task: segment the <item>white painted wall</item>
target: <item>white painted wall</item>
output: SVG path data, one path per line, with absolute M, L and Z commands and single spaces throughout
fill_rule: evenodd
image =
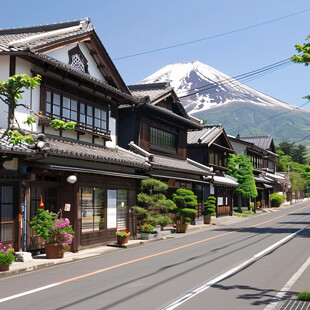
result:
M 236 141 L 232 141 L 230 140 L 232 146 L 234 150 L 237 154 L 245 154 L 246 156 L 246 146 L 244 144 L 235 142 Z
M 1 55 L 0 58 L 0 81 L 7 81 L 7 80 L 9 76 L 9 69 L 10 57 L 7 55 Z M 0 102 L 0 126 L 4 128 L 6 128 L 7 124 L 7 120 L 8 112 L 7 106 L 1 101 Z
M 37 86 L 34 90 L 29 89 L 24 91 L 23 98 L 19 101 L 26 105 L 38 115 L 40 110 L 40 86 Z M 16 110 L 15 115 L 22 129 L 30 130 L 30 129 L 36 132 L 40 131 L 39 130 L 37 124 L 33 124 L 32 129 L 28 125 L 22 124 L 27 118 L 30 114 L 28 109 L 19 106 Z M 34 69 L 35 66 L 29 62 L 26 61 L 17 57 L 16 60 L 16 74 L 26 74 L 32 77 L 31 69 Z
M 116 119 L 112 117 L 111 116 L 111 112 L 109 112 L 109 129 L 111 132 L 111 137 L 112 141 L 110 141 L 106 142 L 106 146 L 109 147 L 115 147 L 116 145 Z
M 106 81 L 97 67 L 97 65 L 93 58 L 90 54 L 88 49 L 84 43 L 83 42 L 78 44 L 83 54 L 88 61 L 88 70 L 90 75 L 106 83 Z M 70 63 L 69 62 L 69 58 L 68 51 L 75 47 L 76 45 L 77 44 L 73 44 L 45 53 L 45 54 L 53 58 L 66 64 Z

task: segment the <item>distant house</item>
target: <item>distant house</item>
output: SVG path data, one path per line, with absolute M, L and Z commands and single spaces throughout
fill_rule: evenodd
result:
M 39 121 L 30 128 L 23 126 L 24 130 L 28 130 L 36 137 L 41 134 L 35 144 L 30 148 L 25 144 L 13 147 L 4 139 L 1 140 L 0 149 L 1 161 L 3 165 L 0 175 L 0 241 L 4 243 L 13 243 L 15 249 L 35 250 L 41 247 L 37 239 L 30 230 L 28 223 L 36 215 L 41 196 L 46 209 L 56 212 L 62 210 L 62 215 L 69 218 L 76 233 L 72 250 L 76 251 L 82 246 L 105 243 L 115 239 L 115 230 L 131 226 L 128 208 L 136 203 L 136 189 L 141 179 L 146 178 L 143 173 L 151 167 L 144 157 L 117 146 L 118 134 L 118 107 L 122 104 L 134 109 L 138 103 L 129 91 L 96 33 L 89 19 L 48 25 L 0 30 L 0 80 L 7 80 L 9 76 L 25 73 L 31 76 L 38 74 L 42 75 L 42 85 L 33 90 L 25 91 L 22 102 L 30 107 L 39 117 Z M 49 127 L 50 120 L 55 118 L 78 123 L 74 131 L 56 130 Z M 26 108 L 18 108 L 16 113 L 21 125 L 28 115 Z M 7 113 L 1 113 L 0 124 L 5 129 L 7 122 Z M 75 179 L 68 176 L 75 176 L 77 181 L 73 184 L 67 182 Z
M 215 174 L 212 179 L 210 187 L 206 187 L 206 191 L 205 196 L 214 195 L 217 199 L 217 216 L 232 215 L 233 209 L 233 192 L 239 185 L 235 179 L 225 174 L 229 168 L 227 166 L 229 154 L 233 154 L 235 153 L 224 129 L 219 125 L 211 125 L 206 127 L 205 125 L 203 129 L 196 131 L 189 131 L 187 140 L 188 156 L 190 158 L 212 168 Z
M 268 136 L 246 137 L 241 137 L 239 136 L 235 137 L 229 136 L 232 145 L 237 153 L 242 153 L 249 156 L 253 165 L 253 169 L 254 177 L 258 193 L 256 200 L 258 207 L 271 207 L 269 196 L 275 191 L 281 191 L 286 181 L 284 181 L 283 177 L 276 173 L 276 165 L 275 161 L 278 156 L 276 153 L 274 142 L 272 137 Z
M 121 105 L 118 112 L 119 118 L 118 126 L 119 136 L 119 145 L 124 148 L 129 148 L 138 154 L 146 157 L 150 166 L 150 170 L 146 173 L 150 176 L 164 181 L 169 184 L 168 196 L 170 196 L 179 188 L 184 188 L 192 190 L 198 197 L 199 204 L 197 208 L 198 212 L 197 218 L 201 217 L 204 198 L 203 195 L 203 185 L 211 183 L 203 178 L 212 175 L 211 168 L 192 160 L 187 157 L 187 130 L 192 129 L 200 130 L 203 126 L 197 120 L 193 119 L 187 114 L 171 86 L 167 83 L 155 83 L 127 86 L 133 96 L 139 103 L 137 106 Z

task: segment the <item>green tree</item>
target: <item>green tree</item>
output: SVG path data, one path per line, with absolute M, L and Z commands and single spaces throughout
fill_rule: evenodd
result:
M 300 173 L 296 172 L 291 172 L 290 175 L 290 180 L 292 185 L 292 189 L 293 191 L 297 190 L 301 191 L 305 189 L 305 179 Z
M 295 45 L 295 47 L 298 52 L 299 53 L 303 53 L 300 55 L 295 55 L 291 57 L 291 60 L 295 63 L 304 64 L 305 66 L 309 66 L 310 62 L 310 42 L 306 42 L 302 45 L 298 44 Z M 310 41 L 310 35 L 308 35 L 306 39 L 306 41 Z M 310 96 L 308 95 L 303 98 L 310 100 Z
M 181 224 L 183 224 L 192 220 L 193 220 L 194 215 L 198 212 L 195 208 L 198 204 L 197 197 L 191 190 L 180 188 L 173 195 L 173 200 L 175 203 L 177 207 L 173 212 L 179 214 L 179 220 Z
M 307 155 L 307 150 L 306 146 L 301 144 L 297 145 L 295 145 L 293 141 L 293 143 L 284 142 L 280 142 L 277 148 L 277 152 L 280 155 L 284 155 L 284 154 L 290 156 L 292 159 L 292 161 L 297 162 L 301 164 L 305 164 L 306 163 Z M 283 154 L 280 154 L 279 153 L 281 150 Z
M 243 154 L 234 155 L 236 154 L 230 154 L 228 161 L 228 174 L 233 177 L 237 179 L 240 185 L 235 191 L 235 193 L 242 197 L 246 199 L 254 198 L 258 195 L 255 183 L 253 172 L 253 166 L 251 162 L 249 157 Z M 241 199 L 239 199 L 238 208 L 241 209 Z
M 163 194 L 168 188 L 167 184 L 156 179 L 151 178 L 141 181 L 141 192 L 137 195 L 137 199 L 140 205 L 132 207 L 137 212 L 143 216 L 143 224 L 149 222 L 154 226 L 159 225 L 164 226 L 168 224 L 172 223 L 171 218 L 160 213 L 168 213 L 173 211 L 176 207 L 175 203 L 171 200 L 166 198 L 167 197 Z

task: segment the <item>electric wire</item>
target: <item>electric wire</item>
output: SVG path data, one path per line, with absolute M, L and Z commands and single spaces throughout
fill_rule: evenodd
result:
M 132 54 L 115 58 L 112 60 L 115 61 L 130 58 L 157 52 L 179 47 L 196 43 L 203 41 L 212 39 L 224 36 L 243 31 L 257 27 L 264 25 L 282 20 L 288 18 L 301 14 L 305 13 L 310 11 L 310 9 L 306 9 L 301 11 L 284 16 L 270 20 L 252 25 L 245 27 L 240 28 L 230 31 L 210 36 L 202 38 L 181 43 L 159 48 L 154 49 L 142 52 Z
M 192 93 L 187 94 L 182 96 L 179 96 L 180 93 L 185 92 L 185 91 L 178 92 L 178 96 L 180 99 L 192 96 L 197 94 L 198 93 L 203 93 L 223 85 L 236 82 L 239 83 L 244 80 L 257 76 L 260 74 L 266 75 L 277 70 L 273 70 L 278 68 L 278 69 L 286 67 L 286 66 L 291 64 L 290 58 L 283 60 L 275 63 L 255 70 L 229 78 L 221 80 L 217 82 L 215 82 L 211 85 L 205 85 L 195 88 Z M 267 74 L 262 74 L 265 73 Z

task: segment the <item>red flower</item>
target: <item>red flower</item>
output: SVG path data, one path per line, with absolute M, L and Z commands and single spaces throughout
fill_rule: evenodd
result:
M 128 229 L 127 231 L 126 229 L 126 233 L 129 233 Z
M 147 223 L 148 224 L 150 224 L 149 220 Z
M 147 225 L 146 227 L 145 225 L 144 229 L 148 229 Z

